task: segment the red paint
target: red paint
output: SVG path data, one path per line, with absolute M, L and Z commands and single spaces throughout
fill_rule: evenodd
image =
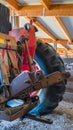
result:
M 9 32 L 9 35 L 14 36 L 16 40 L 17 41 L 21 41 L 21 37 L 24 36 L 28 36 L 29 37 L 28 44 L 27 42 L 29 50 L 30 54 L 30 55 L 32 58 L 33 60 L 34 57 L 36 46 L 35 31 L 33 24 L 32 26 L 32 21 L 30 21 L 30 30 L 29 31 L 24 29 L 25 28 L 15 29 Z M 27 57 L 27 53 L 25 48 L 25 44 L 24 46 L 23 59 L 22 67 L 22 71 L 27 70 L 29 70 L 28 62 Z M 31 97 L 37 94 L 38 91 L 36 91 L 32 93 L 31 92 L 30 97 Z M 34 69 L 37 70 L 37 68 L 38 67 L 34 66 Z
M 16 40 L 17 41 L 21 41 L 21 37 L 24 36 L 28 36 L 29 37 L 28 44 L 27 42 L 29 49 L 30 55 L 32 58 L 33 60 L 34 57 L 36 46 L 35 31 L 34 26 L 32 24 L 32 20 L 31 22 L 29 31 L 24 29 L 25 28 L 15 29 L 9 32 L 9 35 L 14 36 Z M 27 53 L 25 48 L 25 44 L 24 47 L 23 58 L 22 71 L 25 70 L 29 70 L 28 62 L 27 57 Z

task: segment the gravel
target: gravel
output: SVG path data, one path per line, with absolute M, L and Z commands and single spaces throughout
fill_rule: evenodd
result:
M 53 124 L 48 124 L 36 121 L 31 119 L 25 118 L 21 121 L 22 120 L 18 119 L 14 121 L 10 122 L 8 121 L 0 120 L 0 130 L 73 130 L 73 103 L 68 103 L 64 101 L 62 101 L 59 105 L 54 111 L 53 113 L 46 115 L 43 117 L 49 118 L 53 120 Z

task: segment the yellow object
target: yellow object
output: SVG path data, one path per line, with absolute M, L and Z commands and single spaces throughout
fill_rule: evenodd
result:
M 4 39 L 1 39 L 0 37 L 0 44 L 4 44 Z

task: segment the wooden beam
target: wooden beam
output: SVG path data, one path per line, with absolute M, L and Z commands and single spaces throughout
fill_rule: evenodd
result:
M 51 0 L 40 0 L 43 6 L 47 9 L 49 9 L 51 2 Z
M 52 39 L 49 39 L 49 38 L 36 38 L 39 39 L 45 43 L 47 42 L 48 43 L 51 44 L 51 43 L 55 43 L 55 44 L 61 44 L 62 46 L 65 47 L 66 49 L 70 49 L 70 47 L 67 46 L 67 42 L 65 42 L 65 41 L 67 41 L 67 40 L 62 40 L 60 39 L 60 40 L 53 41 Z M 60 41 L 58 42 L 58 41 Z M 63 42 L 64 41 L 64 42 Z M 72 43 L 73 44 L 73 43 Z
M 50 10 L 58 10 L 62 11 L 60 10 L 65 11 L 63 10 L 67 11 L 65 10 L 69 11 L 73 10 L 73 4 L 53 4 L 51 5 L 50 6 Z
M 56 40 L 56 37 L 45 27 L 44 26 L 44 25 L 39 22 L 36 18 L 33 18 L 33 23 L 34 21 L 35 26 L 37 26 L 43 31 L 54 41 Z
M 57 39 L 55 42 L 56 44 L 60 44 L 65 45 L 68 43 L 68 40 L 66 39 Z M 37 39 L 39 39 L 43 41 L 44 42 L 53 43 L 53 41 L 54 43 L 53 39 L 49 38 L 38 38 L 37 36 Z M 69 42 L 69 46 L 70 45 L 73 45 L 73 42 Z
M 29 10 L 27 11 L 31 10 L 35 10 L 38 11 L 36 10 L 40 11 L 38 10 L 43 9 L 43 6 L 41 5 L 27 5 L 29 6 L 25 5 L 27 6 L 22 6 L 20 7 L 20 11 L 25 11 Z
M 68 47 L 67 44 L 62 44 L 64 43 L 60 44 L 68 50 L 70 49 L 69 45 Z
M 67 48 L 57 48 L 57 52 L 64 53 L 66 49 Z
M 15 28 L 19 28 L 19 16 L 15 16 Z
M 20 7 L 17 1 L 15 0 L 5 0 L 11 7 L 17 10 L 21 9 L 20 8 Z
M 48 13 L 47 11 L 47 16 L 48 14 L 49 13 L 49 15 L 54 16 L 73 16 L 73 4 L 53 4 L 55 5 L 50 5 L 50 7 L 48 11 L 49 11 Z
M 71 49 L 67 50 L 66 48 L 57 48 L 57 51 L 61 52 L 65 52 L 66 49 L 67 51 L 67 52 L 72 53 L 73 51 L 73 49 Z
M 35 38 L 38 40 L 38 39 L 46 43 L 46 42 L 49 43 L 53 43 L 54 42 L 53 39 L 49 38 L 37 38 L 39 37 Z
M 73 4 L 63 4 L 65 5 L 61 4 L 59 5 L 50 5 L 49 9 L 45 9 L 45 11 L 44 15 L 47 16 L 73 16 Z M 25 16 L 32 17 L 39 16 L 43 16 L 43 6 L 41 5 L 32 5 L 28 6 L 20 7 L 20 10 L 16 13 L 19 13 L 17 15 Z
M 72 39 L 68 31 L 61 18 L 59 17 L 54 17 L 55 20 L 64 34 L 71 43 Z
M 10 40 L 11 44 L 14 46 L 16 46 L 16 42 L 15 38 L 6 34 L 2 33 L 0 33 L 0 38 L 4 40 L 6 43 L 6 40 Z M 4 44 L 6 44 L 5 42 Z
M 15 13 L 17 16 L 27 16 L 27 17 L 35 17 L 35 16 L 38 16 L 38 14 L 41 14 L 41 16 L 43 15 L 43 6 L 40 5 L 29 5 L 29 6 L 21 6 L 18 12 L 18 10 Z M 40 15 L 39 16 L 40 16 Z

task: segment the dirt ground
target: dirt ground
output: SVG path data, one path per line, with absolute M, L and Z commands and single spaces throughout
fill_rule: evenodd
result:
M 0 123 L 0 130 L 73 130 L 73 103 L 68 103 L 64 101 L 60 102 L 59 106 L 52 112 L 54 113 L 49 114 L 44 116 L 44 118 L 46 117 L 51 119 L 53 120 L 53 124 L 48 124 L 36 121 L 35 121 L 31 119 L 24 118 L 22 121 L 19 119 L 16 120 L 11 122 L 7 121 L 5 121 L 1 120 Z

